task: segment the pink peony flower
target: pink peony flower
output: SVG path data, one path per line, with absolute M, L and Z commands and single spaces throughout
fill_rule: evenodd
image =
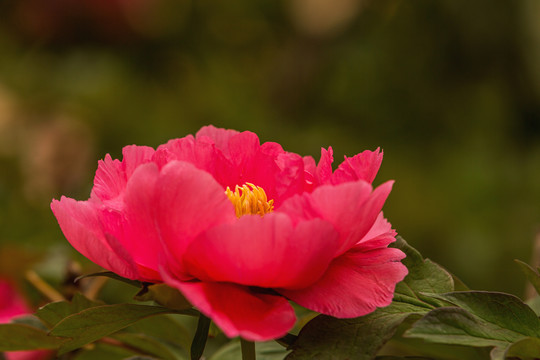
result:
M 89 201 L 77 201 L 64 197 L 51 203 L 51 207 L 66 237 L 75 248 L 92 261 L 124 277 L 154 282 L 163 282 L 180 290 L 191 303 L 208 316 L 230 337 L 241 336 L 250 340 L 266 340 L 283 336 L 295 324 L 295 315 L 289 299 L 311 310 L 341 318 L 351 318 L 367 314 L 391 302 L 396 284 L 406 276 L 407 270 L 400 260 L 405 256 L 400 250 L 388 247 L 397 234 L 380 212 L 393 184 L 387 182 L 374 189 L 371 184 L 382 162 L 382 152 L 365 151 L 345 161 L 332 171 L 332 149 L 322 149 L 321 161 L 284 151 L 279 144 L 270 142 L 262 144 L 254 133 L 220 129 L 208 125 L 195 135 L 169 141 L 155 150 L 148 147 L 128 146 L 123 149 L 123 161 L 114 160 L 108 155 L 99 164 Z
M 0 324 L 8 323 L 18 316 L 26 315 L 32 312 L 25 301 L 15 289 L 11 283 L 3 279 L 0 279 Z M 4 355 L 7 360 L 40 360 L 48 358 L 51 353 L 48 351 L 12 351 L 4 353 Z

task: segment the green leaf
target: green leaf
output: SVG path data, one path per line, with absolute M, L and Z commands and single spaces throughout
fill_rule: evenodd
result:
M 28 314 L 28 315 L 17 316 L 10 321 L 11 324 L 22 324 L 30 326 L 36 328 L 40 330 L 47 331 L 48 329 L 43 323 L 40 319 L 33 315 Z
M 72 339 L 62 345 L 59 352 L 60 355 L 83 346 L 124 328 L 144 318 L 156 315 L 177 312 L 173 310 L 161 307 L 131 304 L 118 304 L 114 305 L 103 305 L 90 308 L 69 316 L 57 323 L 50 333 L 51 335 L 71 338 Z
M 115 360 L 127 358 L 136 355 L 136 353 L 130 349 L 106 343 L 97 343 L 87 348 L 79 349 L 78 351 L 70 353 L 65 356 L 60 357 L 57 359 L 66 360 Z
M 468 346 L 427 342 L 422 339 L 412 338 L 407 338 L 400 336 L 405 331 L 412 325 L 413 321 L 408 321 L 402 324 L 394 336 L 385 346 L 380 352 L 381 354 L 394 355 L 401 355 L 405 354 L 418 356 L 422 356 L 439 360 L 472 360 L 489 359 L 491 349 L 488 347 L 472 347 Z
M 483 347 L 486 346 L 507 346 L 511 341 L 521 338 L 510 331 L 503 329 L 492 324 L 486 323 L 462 309 L 455 307 L 435 309 L 414 324 L 412 328 L 405 332 L 405 336 L 420 338 L 429 341 L 441 343 Z M 499 330 L 500 334 L 494 334 Z
M 425 308 L 405 303 L 394 303 L 387 307 L 379 309 L 368 315 L 354 319 L 337 319 L 333 317 L 321 315 L 309 322 L 301 331 L 296 342 L 290 347 L 293 351 L 286 360 L 313 359 L 352 359 L 365 360 L 372 359 L 380 348 L 393 336 L 399 325 L 412 315 L 419 316 L 429 311 Z
M 50 303 L 42 307 L 36 312 L 36 316 L 51 328 L 55 326 L 59 322 L 66 317 L 92 307 L 102 305 L 101 302 L 90 300 L 80 293 L 76 293 L 71 302 L 66 301 L 62 301 Z
M 50 349 L 57 349 L 65 340 L 65 339 L 49 336 L 46 332 L 31 326 L 23 324 L 0 324 L 0 352 L 5 351 L 33 350 Z
M 529 265 L 522 261 L 515 259 L 517 260 L 514 260 L 519 266 L 523 273 L 524 273 L 528 280 L 533 286 L 538 294 L 540 294 L 540 275 L 537 270 L 534 269 Z
M 181 317 L 177 314 L 172 314 L 145 318 L 126 329 L 126 331 L 138 333 L 143 333 L 153 338 L 158 339 L 163 342 L 173 344 L 181 348 L 188 354 L 191 345 L 192 335 L 188 329 L 192 327 L 188 324 L 195 319 L 191 318 Z M 185 326 L 179 321 L 189 322 Z
M 540 315 L 540 296 L 537 296 L 527 301 L 526 303 L 539 317 Z
M 420 317 L 436 307 L 448 304 L 443 300 L 424 293 L 443 293 L 455 290 L 452 276 L 444 269 L 435 263 L 422 257 L 419 252 L 409 245 L 399 236 L 391 246 L 403 251 L 407 256 L 402 262 L 407 266 L 409 273 L 401 283 L 397 284 L 392 304 L 385 308 L 378 309 L 374 312 L 365 316 L 354 319 L 338 319 L 328 316 L 321 315 L 310 321 L 301 331 L 296 341 L 291 347 L 293 351 L 287 358 L 288 360 L 307 359 L 315 358 L 320 359 L 341 359 L 345 358 L 364 359 L 373 359 L 377 352 L 394 334 L 399 326 L 410 317 Z
M 506 350 L 505 357 L 516 357 L 522 360 L 535 360 L 539 358 L 540 354 L 540 339 L 528 337 L 520 340 L 514 343 Z
M 120 281 L 133 286 L 136 287 L 141 288 L 145 283 L 142 282 L 137 280 L 133 280 L 122 277 L 115 273 L 110 271 L 102 271 L 104 272 L 99 272 L 80 276 L 75 279 L 75 281 L 78 281 L 85 278 L 92 277 L 101 276 L 106 277 Z
M 112 336 L 115 339 L 145 355 L 155 356 L 159 359 L 166 360 L 176 360 L 181 358 L 175 351 L 158 340 L 152 338 L 145 335 L 145 334 L 120 333 Z
M 405 332 L 405 336 L 419 338 L 429 341 L 447 344 L 453 344 L 482 347 L 487 346 L 505 347 L 514 342 L 528 336 L 538 337 L 540 333 L 540 321 L 534 312 L 518 298 L 512 295 L 492 292 L 478 292 L 470 291 L 435 295 L 441 299 L 453 303 L 457 307 L 446 307 L 433 310 L 413 325 L 411 329 Z
M 256 360 L 281 360 L 290 352 L 274 341 L 271 342 L 259 342 L 255 343 L 256 355 Z M 240 341 L 236 340 L 233 340 L 222 347 L 211 356 L 208 360 L 235 360 L 242 359 L 242 355 Z
M 394 296 L 394 301 L 403 302 L 425 307 L 431 309 L 435 307 L 444 305 L 421 293 L 446 293 L 454 290 L 454 283 L 452 275 L 443 268 L 437 264 L 428 259 L 424 259 L 418 251 L 409 245 L 401 237 L 397 237 L 395 242 L 390 246 L 400 249 L 406 254 L 406 258 L 401 261 L 408 269 L 409 273 L 403 281 L 397 284 Z
M 180 310 L 188 309 L 193 307 L 186 298 L 182 295 L 180 291 L 165 284 L 153 284 L 151 285 L 144 286 L 142 290 L 134 297 L 135 300 L 142 301 L 154 301 L 160 305 L 169 308 L 173 309 Z
M 454 304 L 471 313 L 489 323 L 492 323 L 505 329 L 509 329 L 524 336 L 540 337 L 540 321 L 532 309 L 524 303 L 517 297 L 513 295 L 499 292 L 475 291 L 468 291 L 435 295 L 438 297 Z

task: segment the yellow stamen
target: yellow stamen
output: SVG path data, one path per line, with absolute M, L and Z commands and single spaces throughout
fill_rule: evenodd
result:
M 261 217 L 268 213 L 273 211 L 273 200 L 268 200 L 265 192 L 262 188 L 250 183 L 246 183 L 241 187 L 236 185 L 234 192 L 228 187 L 225 192 L 228 197 L 235 207 L 236 215 L 239 218 L 244 215 L 260 215 Z

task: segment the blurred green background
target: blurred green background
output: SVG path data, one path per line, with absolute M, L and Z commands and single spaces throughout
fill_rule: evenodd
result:
M 421 252 L 451 270 L 472 288 L 506 291 L 522 296 L 525 282 L 512 259 L 530 261 L 540 221 L 540 4 L 537 0 L 491 1 L 439 0 L 290 0 L 286 1 L 152 0 L 5 0 L 0 3 L 0 252 L 0 271 L 14 276 L 42 254 L 73 254 L 49 209 L 50 200 L 63 194 L 78 199 L 88 199 L 97 162 L 107 153 L 119 158 L 123 146 L 130 144 L 157 146 L 171 138 L 182 137 L 207 124 L 256 132 L 263 141 L 277 141 L 287 150 L 319 158 L 320 147 L 334 146 L 336 162 L 367 149 L 384 148 L 385 157 L 377 181 L 397 180 L 384 212 L 398 232 Z

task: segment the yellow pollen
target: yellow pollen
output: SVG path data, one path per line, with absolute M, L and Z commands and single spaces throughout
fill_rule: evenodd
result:
M 244 215 L 260 215 L 261 217 L 268 213 L 273 211 L 273 200 L 268 200 L 265 192 L 262 188 L 246 182 L 242 187 L 236 185 L 234 192 L 228 187 L 227 187 L 225 192 L 228 197 L 235 207 L 236 215 L 239 218 Z

